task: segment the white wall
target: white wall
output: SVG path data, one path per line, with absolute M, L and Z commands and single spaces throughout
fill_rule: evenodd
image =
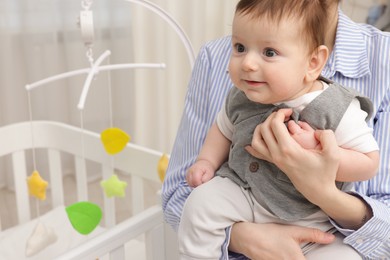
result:
M 341 4 L 341 6 L 346 15 L 348 15 L 351 19 L 355 21 L 355 22 L 364 23 L 366 22 L 366 18 L 370 7 L 376 4 L 378 4 L 386 1 L 383 0 L 343 0 Z

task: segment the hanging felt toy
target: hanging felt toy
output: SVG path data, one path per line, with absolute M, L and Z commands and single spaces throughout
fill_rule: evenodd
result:
M 35 227 L 32 233 L 27 240 L 26 249 L 25 253 L 27 257 L 31 256 L 39 252 L 47 247 L 57 241 L 57 237 L 53 229 L 47 226 L 39 221 Z M 46 200 L 46 190 L 48 186 L 48 182 L 46 181 L 40 176 L 39 172 L 35 170 L 27 179 L 28 190 L 30 195 L 40 200 Z M 37 214 L 39 215 L 39 211 Z
M 81 234 L 86 235 L 90 233 L 97 227 L 101 220 L 102 216 L 102 212 L 99 206 L 89 202 L 79 202 L 66 207 L 66 212 L 71 223 L 74 229 Z
M 124 197 L 125 195 L 125 189 L 127 186 L 127 182 L 123 181 L 120 180 L 117 175 L 113 174 L 111 177 L 106 180 L 101 181 L 101 187 L 103 188 L 106 195 L 106 196 L 110 198 L 114 196 L 117 197 Z
M 160 158 L 160 159 L 157 166 L 157 172 L 159 177 L 162 183 L 164 181 L 166 172 L 168 166 L 169 160 L 168 156 L 165 154 L 163 154 Z
M 105 130 L 101 133 L 101 140 L 105 149 L 108 154 L 112 155 L 118 153 L 123 150 L 126 145 L 130 140 L 130 136 L 125 132 L 118 128 L 112 127 Z
M 27 257 L 29 257 L 39 252 L 57 241 L 57 237 L 53 229 L 53 228 L 48 227 L 44 224 L 42 222 L 38 222 L 29 238 L 28 239 L 26 245 L 26 249 L 25 253 Z
M 46 198 L 46 191 L 48 184 L 48 182 L 41 178 L 41 177 L 38 171 L 35 170 L 28 178 L 27 176 L 27 180 L 29 192 L 30 195 L 35 197 L 41 200 L 45 200 Z

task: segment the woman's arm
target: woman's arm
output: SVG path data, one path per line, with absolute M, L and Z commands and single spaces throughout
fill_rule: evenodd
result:
M 333 132 L 329 131 L 318 131 L 317 136 L 324 148 L 320 151 L 308 151 L 301 148 L 289 135 L 283 122 L 288 115 L 288 110 L 281 110 L 272 115 L 266 125 L 259 129 L 255 130 L 254 139 L 251 146 L 246 149 L 254 156 L 271 160 L 286 173 L 294 185 L 305 197 L 325 211 L 334 221 L 336 227 L 347 236 L 344 241 L 364 256 L 378 259 L 382 257 L 390 257 L 390 224 L 389 189 L 388 172 L 382 170 L 388 168 L 389 161 L 382 162 L 380 173 L 374 177 L 375 181 L 372 185 L 368 186 L 371 182 L 357 185 L 357 190 L 365 192 L 364 194 L 354 193 L 344 193 L 335 188 L 334 183 L 339 162 L 339 153 Z M 388 145 L 384 145 L 387 136 L 380 136 L 378 142 L 381 150 L 388 154 L 389 149 Z M 381 122 L 390 122 L 383 119 Z M 384 128 L 387 124 L 382 124 Z

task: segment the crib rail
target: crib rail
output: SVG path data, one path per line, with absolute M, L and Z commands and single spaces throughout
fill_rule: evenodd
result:
M 17 224 L 23 224 L 33 219 L 30 205 L 30 199 L 26 183 L 26 179 L 31 172 L 26 161 L 30 160 L 32 149 L 46 152 L 49 175 L 48 180 L 51 191 L 49 205 L 53 209 L 59 206 L 66 206 L 63 182 L 63 154 L 73 157 L 77 196 L 77 201 L 89 200 L 88 195 L 88 169 L 87 164 L 91 162 L 100 166 L 99 174 L 101 179 L 109 178 L 115 170 L 131 177 L 131 193 L 125 195 L 131 197 L 132 209 L 132 216 L 120 223 L 116 222 L 116 207 L 114 199 L 103 196 L 103 210 L 105 230 L 56 258 L 60 260 L 69 259 L 112 259 L 116 260 L 128 259 L 125 255 L 126 242 L 135 239 L 144 241 L 146 260 L 178 259 L 176 237 L 175 233 L 164 223 L 162 211 L 156 193 L 156 202 L 153 207 L 145 208 L 143 181 L 151 181 L 161 185 L 157 172 L 157 165 L 163 153 L 132 144 L 127 144 L 124 150 L 113 158 L 106 153 L 101 143 L 99 134 L 61 123 L 50 121 L 25 122 L 0 127 L 0 157 L 10 156 L 12 163 L 13 178 L 18 217 Z M 0 220 L 0 233 L 1 231 L 1 218 Z
M 109 255 L 109 259 L 117 260 L 118 259 L 125 259 L 125 242 L 133 239 L 142 234 L 146 234 L 145 238 L 147 247 L 147 260 L 178 259 L 172 254 L 178 251 L 177 249 L 167 242 L 174 240 L 175 236 L 170 236 L 169 229 L 164 223 L 161 207 L 157 206 L 154 206 L 123 222 L 108 230 L 104 233 L 96 237 L 89 240 L 75 249 L 60 256 L 55 260 L 92 260 L 99 259 L 99 257 L 108 253 Z
M 26 178 L 31 172 L 27 173 L 26 153 L 31 152 L 32 146 L 36 149 L 46 149 L 50 175 L 50 189 L 57 191 L 52 193 L 51 200 L 52 208 L 64 204 L 63 177 L 63 169 L 61 159 L 61 153 L 73 154 L 75 166 L 75 173 L 77 185 L 77 201 L 85 201 L 89 199 L 87 189 L 88 185 L 86 161 L 96 162 L 101 168 L 102 179 L 108 178 L 114 171 L 112 164 L 112 158 L 105 152 L 100 140 L 99 134 L 61 123 L 50 121 L 34 121 L 32 122 L 24 122 L 6 126 L 0 128 L 0 157 L 11 155 L 12 161 L 18 220 L 18 225 L 31 220 L 28 191 L 26 185 Z M 132 144 L 127 144 L 124 150 L 114 157 L 115 170 L 131 176 L 131 186 L 130 190 L 134 193 L 129 195 L 132 199 L 133 214 L 141 212 L 144 208 L 143 192 L 142 184 L 144 180 L 160 182 L 156 172 L 158 161 L 162 154 L 156 151 Z M 115 207 L 115 199 L 104 197 L 104 207 L 103 211 L 105 222 L 105 227 L 111 227 L 116 224 Z

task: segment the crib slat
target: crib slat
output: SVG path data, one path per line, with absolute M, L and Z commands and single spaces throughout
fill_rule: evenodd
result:
M 49 149 L 48 150 L 49 167 L 50 175 L 50 180 L 51 192 L 53 208 L 58 207 L 56 206 L 64 205 L 64 196 L 62 178 L 63 174 L 62 173 L 61 158 L 59 150 Z
M 152 229 L 146 232 L 145 238 L 146 254 L 146 259 L 149 260 L 158 260 L 162 259 L 165 254 L 164 241 L 161 240 L 164 236 L 164 224 L 162 223 L 158 225 L 157 225 Z
M 144 179 L 136 175 L 132 175 L 131 178 L 131 191 L 132 207 L 132 211 L 133 215 L 134 215 L 140 212 L 145 209 L 144 198 L 144 190 L 143 185 Z
M 113 250 L 109 253 L 109 258 L 110 260 L 125 259 L 125 250 L 123 245 Z
M 106 197 L 108 196 L 103 196 L 104 200 L 104 209 L 105 223 L 105 227 L 110 228 L 114 226 L 115 226 L 116 221 L 115 208 L 115 201 L 114 197 L 110 198 Z M 104 165 L 102 165 L 102 167 L 103 179 L 107 179 L 110 178 L 114 171 L 112 167 Z M 122 258 L 117 258 L 120 259 Z
M 164 223 L 164 237 L 161 239 L 164 241 L 165 255 L 165 259 L 174 260 L 178 260 L 179 258 L 178 240 L 177 233 L 173 230 L 174 229 L 165 222 Z
M 21 224 L 26 222 L 30 220 L 31 218 L 29 200 L 28 190 L 26 180 L 27 176 L 26 169 L 25 151 L 17 151 L 12 154 L 12 162 L 14 174 L 15 189 L 16 193 L 16 198 L 18 217 L 18 223 Z
M 84 158 L 75 155 L 76 180 L 77 184 L 77 194 L 78 201 L 87 201 L 88 199 L 87 178 L 86 163 Z

